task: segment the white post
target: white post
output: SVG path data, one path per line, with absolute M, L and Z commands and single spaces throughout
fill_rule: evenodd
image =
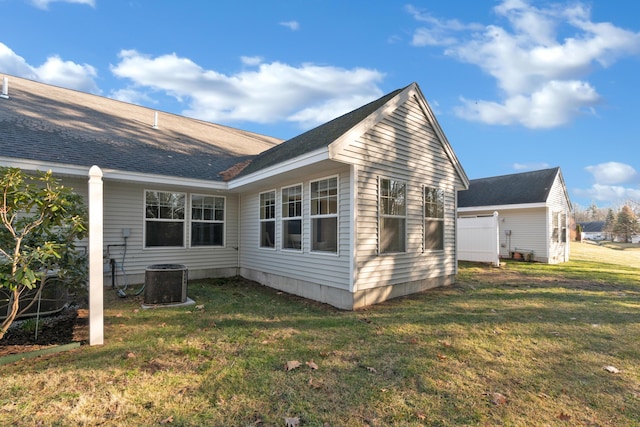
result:
M 89 186 L 88 190 L 89 208 L 89 345 L 102 345 L 104 341 L 103 298 L 103 184 L 102 178 L 103 174 L 100 168 L 94 165 L 89 172 Z

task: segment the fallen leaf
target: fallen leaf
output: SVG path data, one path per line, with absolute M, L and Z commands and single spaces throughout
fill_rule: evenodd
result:
M 609 366 L 604 366 L 604 370 L 606 370 L 608 372 L 616 374 L 620 372 L 620 370 L 613 366 Z
M 173 416 L 170 416 L 160 421 L 160 424 L 164 424 L 173 423 Z
M 491 402 L 495 405 L 503 405 L 507 403 L 507 397 L 502 394 L 496 392 L 492 394 L 492 397 Z
M 204 310 L 205 307 L 204 304 L 200 304 L 202 305 L 196 305 L 195 308 L 197 310 Z
M 559 419 L 563 421 L 569 421 L 571 418 L 571 416 L 563 412 L 562 412 L 556 417 Z
M 301 363 L 298 361 L 294 360 L 292 361 L 288 361 L 285 365 L 285 369 L 286 371 L 290 371 L 295 369 L 301 366 Z
M 306 362 L 306 365 L 312 369 L 312 370 L 316 370 L 318 369 L 318 365 L 313 362 L 313 360 Z
M 136 356 L 134 352 L 127 352 L 125 356 L 127 358 L 135 358 Z
M 299 418 L 297 417 L 285 417 L 284 419 L 286 427 L 298 427 L 299 425 Z
M 446 360 L 447 358 L 447 356 L 439 353 L 438 352 L 437 357 L 441 360 Z
M 442 346 L 446 347 L 449 348 L 447 347 L 452 347 L 452 344 L 448 341 L 441 341 Z
M 369 372 L 376 373 L 377 373 L 377 370 L 375 368 L 371 367 L 366 367 L 366 368 Z

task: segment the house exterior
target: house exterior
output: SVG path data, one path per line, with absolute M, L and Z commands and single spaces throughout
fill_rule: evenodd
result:
M 583 240 L 592 240 L 596 241 L 605 240 L 607 234 L 604 230 L 605 225 L 605 221 L 590 221 L 588 222 L 581 222 L 577 223 L 582 227 L 581 238 Z
M 469 180 L 417 84 L 412 84 L 287 141 L 162 112 L 11 76 L 7 97 L 0 99 L 0 165 L 20 167 L 28 171 L 51 169 L 64 183 L 87 197 L 90 212 L 94 203 L 87 190 L 89 171 L 103 183 L 102 226 L 94 234 L 102 233 L 100 249 L 88 247 L 94 258 L 99 256 L 104 266 L 103 285 L 109 285 L 111 259 L 124 266 L 116 275 L 125 275 L 129 283 L 143 283 L 145 270 L 151 264 L 175 263 L 187 265 L 189 279 L 241 276 L 271 287 L 348 310 L 454 282 L 456 272 L 456 203 L 458 190 L 467 189 Z
M 458 218 L 498 216 L 499 257 L 522 259 L 554 264 L 569 261 L 569 226 L 571 204 L 560 168 L 556 167 L 536 171 L 470 180 L 469 189 L 458 193 Z M 466 248 L 459 248 L 462 253 Z

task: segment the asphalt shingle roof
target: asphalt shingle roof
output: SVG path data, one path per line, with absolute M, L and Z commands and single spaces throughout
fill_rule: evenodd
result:
M 158 112 L 158 129 L 153 128 L 155 110 L 73 90 L 65 89 L 20 78 L 9 76 L 9 99 L 0 99 L 0 156 L 87 167 L 97 165 L 103 169 L 152 174 L 202 180 L 222 181 L 224 171 L 239 163 L 246 161 L 280 143 L 280 139 L 163 112 Z
M 470 180 L 468 190 L 458 191 L 458 207 L 494 206 L 503 205 L 536 203 L 545 202 L 553 185 L 556 176 L 559 172 L 559 167 L 529 172 Z
M 290 159 L 313 151 L 327 146 L 358 124 L 367 117 L 385 104 L 405 88 L 401 88 L 387 94 L 378 99 L 306 132 L 282 143 L 259 155 L 245 168 L 237 176 L 246 175 L 277 164 Z

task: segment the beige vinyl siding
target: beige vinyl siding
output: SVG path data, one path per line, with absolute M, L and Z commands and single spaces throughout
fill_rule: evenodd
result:
M 548 231 L 549 263 L 554 263 L 565 262 L 569 260 L 569 242 L 570 238 L 568 230 L 569 229 L 570 209 L 569 202 L 566 195 L 560 173 L 556 177 L 547 201 L 548 209 Z M 567 236 L 565 242 L 559 241 L 553 238 L 553 215 L 559 214 L 564 218 Z M 560 232 L 562 232 L 562 223 L 560 223 Z
M 357 282 L 356 290 L 360 290 L 455 274 L 455 190 L 463 185 L 440 140 L 415 99 L 411 98 L 357 140 L 344 148 L 339 157 L 358 165 L 357 235 L 356 262 L 355 266 Z M 387 178 L 405 181 L 407 185 L 407 253 L 378 254 L 378 178 Z M 423 189 L 424 185 L 442 189 L 445 193 L 445 222 L 444 251 L 423 251 Z
M 302 180 L 292 177 L 281 180 L 274 185 L 240 195 L 241 215 L 240 267 L 246 269 L 277 277 L 279 281 L 291 280 L 312 283 L 347 290 L 350 285 L 350 244 L 349 211 L 351 192 L 349 188 L 349 168 L 338 164 L 336 169 L 305 176 Z M 310 232 L 309 189 L 310 182 L 319 179 L 327 178 L 333 176 L 338 176 L 338 254 L 311 252 Z M 281 188 L 302 183 L 303 190 L 302 251 L 282 249 L 282 223 Z M 259 248 L 259 193 L 275 189 L 276 195 L 276 236 L 275 249 Z M 267 285 L 277 285 L 274 283 L 263 283 Z M 285 286 L 275 286 L 281 288 Z
M 178 187 L 128 184 L 113 182 L 104 182 L 104 249 L 106 254 L 108 245 L 120 245 L 124 243 L 122 228 L 130 228 L 130 235 L 127 239 L 127 249 L 124 265 L 126 273 L 134 283 L 143 281 L 146 267 L 153 264 L 177 263 L 186 265 L 191 279 L 223 275 L 234 275 L 237 267 L 237 196 L 232 194 L 223 194 L 202 190 L 195 191 Z M 144 226 L 145 190 L 154 190 L 172 192 L 183 192 L 187 194 L 187 217 L 188 219 L 190 197 L 192 193 L 222 196 L 226 196 L 225 209 L 225 230 L 224 247 L 189 247 L 190 222 L 186 221 L 185 236 L 185 248 L 144 248 L 143 232 Z M 110 246 L 108 256 L 121 263 L 124 252 L 123 246 Z

